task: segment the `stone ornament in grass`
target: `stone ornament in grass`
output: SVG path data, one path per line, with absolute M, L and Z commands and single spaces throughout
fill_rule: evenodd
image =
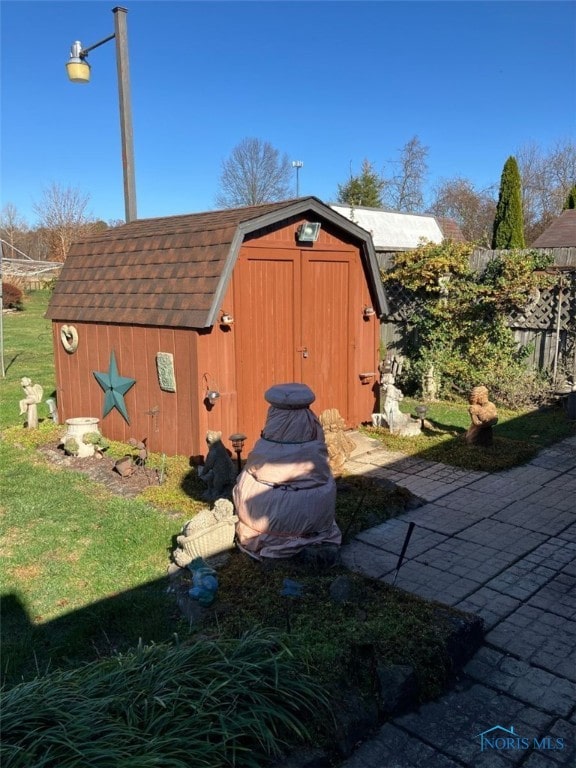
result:
M 181 534 L 176 539 L 177 545 L 172 554 L 173 560 L 178 566 L 185 568 L 195 559 L 199 557 L 212 557 L 233 548 L 235 533 L 235 525 L 239 518 L 234 513 L 233 503 L 229 499 L 221 498 L 215 501 L 212 509 L 203 509 L 183 526 Z
M 27 428 L 32 429 L 38 428 L 38 420 L 37 405 L 42 401 L 43 393 L 43 389 L 41 385 L 37 384 L 33 384 L 29 377 L 23 377 L 21 380 L 21 385 L 23 389 L 25 397 L 19 401 L 20 415 L 26 414 L 27 418 L 26 423 Z
M 496 406 L 489 401 L 488 390 L 486 386 L 477 386 L 472 389 L 469 398 L 470 405 L 468 411 L 472 422 L 465 436 L 466 441 L 469 445 L 490 446 L 493 444 L 493 433 L 492 428 L 498 421 Z

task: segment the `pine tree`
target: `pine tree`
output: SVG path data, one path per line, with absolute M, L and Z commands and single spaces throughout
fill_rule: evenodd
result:
M 570 191 L 567 197 L 563 206 L 563 210 L 572 209 L 576 209 L 576 185 L 574 185 Z
M 525 248 L 522 204 L 521 181 L 517 162 L 515 158 L 511 156 L 507 160 L 504 166 L 501 178 L 499 196 L 493 228 L 492 249 L 504 249 Z
M 364 160 L 362 166 L 361 173 L 356 176 L 351 176 L 350 180 L 344 185 L 338 185 L 338 194 L 337 199 L 339 203 L 343 203 L 353 206 L 373 207 L 378 208 L 382 207 L 381 195 L 384 188 L 385 183 L 374 169 L 372 164 L 369 160 Z

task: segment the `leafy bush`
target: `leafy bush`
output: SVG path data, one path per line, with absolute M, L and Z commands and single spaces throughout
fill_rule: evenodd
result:
M 12 283 L 3 282 L 2 287 L 2 299 L 4 307 L 19 310 L 23 310 L 23 293 L 20 288 Z
M 282 745 L 308 736 L 305 722 L 327 707 L 323 690 L 302 670 L 288 649 L 269 633 L 253 630 L 238 640 L 214 642 L 203 637 L 190 645 L 143 645 L 126 654 L 94 662 L 74 670 L 55 671 L 3 692 L 3 735 L 0 750 L 2 767 L 85 768 L 92 766 L 120 766 L 177 768 L 227 766 L 262 767 L 278 754 Z
M 383 275 L 384 282 L 397 282 L 413 293 L 416 308 L 410 320 L 413 331 L 407 338 L 404 351 L 410 362 L 404 368 L 400 382 L 409 394 L 416 394 L 427 371 L 433 368 L 443 396 L 464 395 L 474 386 L 483 384 L 489 387 L 492 399 L 512 407 L 518 407 L 541 400 L 548 388 L 545 377 L 534 375 L 526 366 L 529 349 L 518 345 L 507 323 L 507 316 L 514 310 L 522 309 L 534 290 L 550 285 L 551 278 L 540 271 L 545 264 L 536 252 L 510 251 L 492 261 L 481 276 L 472 271 L 468 263 L 472 245 L 447 242 L 440 244 L 425 244 L 414 251 L 396 254 L 394 269 Z

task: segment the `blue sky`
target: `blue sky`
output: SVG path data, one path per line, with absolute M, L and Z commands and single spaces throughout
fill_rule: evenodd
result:
M 250 2 L 127 0 L 138 214 L 141 218 L 214 209 L 222 162 L 240 140 L 251 135 L 270 142 L 292 160 L 302 160 L 300 195 L 313 194 L 328 202 L 335 200 L 337 188 L 367 158 L 389 174 L 401 148 L 415 135 L 428 147 L 429 183 L 461 175 L 480 188 L 498 184 L 506 158 L 531 141 L 547 152 L 556 142 L 576 136 L 576 3 L 569 1 L 371 1 Z M 64 66 L 74 39 L 88 46 L 113 33 L 113 2 L 1 0 L 1 204 L 12 203 L 31 225 L 35 220 L 32 206 L 52 182 L 74 187 L 90 195 L 90 213 L 104 220 L 124 218 L 115 52 L 113 41 L 90 53 L 92 80 L 88 86 L 69 84 Z

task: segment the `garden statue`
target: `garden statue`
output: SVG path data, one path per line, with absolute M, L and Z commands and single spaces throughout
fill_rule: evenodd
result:
M 372 414 L 372 422 L 374 426 L 388 427 L 390 433 L 404 437 L 417 435 L 421 433 L 421 422 L 400 411 L 399 403 L 404 397 L 403 393 L 395 384 L 395 372 L 401 371 L 402 361 L 395 358 L 391 360 L 387 359 L 380 364 L 379 369 L 381 375 L 380 398 L 380 414 Z
M 393 384 L 395 383 L 391 382 L 385 385 L 382 389 L 383 399 L 381 409 L 391 433 L 401 421 L 402 414 L 399 408 L 399 403 L 404 397 L 402 391 Z
M 436 379 L 433 365 L 431 364 L 422 378 L 422 395 L 424 400 L 431 401 L 436 400 L 438 392 L 438 384 Z
M 385 426 L 388 426 L 390 433 L 396 435 L 403 437 L 420 435 L 421 431 L 421 422 L 402 412 L 399 407 L 399 403 L 404 397 L 402 391 L 392 383 L 388 383 L 383 391 L 384 393 L 384 401 L 381 409 L 385 420 Z
M 208 488 L 202 498 L 207 501 L 213 501 L 219 498 L 229 498 L 236 478 L 236 472 L 231 458 L 221 441 L 222 432 L 208 430 L 206 436 L 208 451 L 204 465 L 198 467 L 198 475 Z
M 493 433 L 492 428 L 498 421 L 497 413 L 495 405 L 489 401 L 488 394 L 488 389 L 484 386 L 477 386 L 472 389 L 469 398 L 470 405 L 468 409 L 472 422 L 465 436 L 467 443 L 471 445 L 489 446 L 493 444 Z
M 337 477 L 341 475 L 345 464 L 350 455 L 356 446 L 355 442 L 346 434 L 347 425 L 337 409 L 332 409 L 328 409 L 321 413 L 319 419 L 322 426 L 328 451 L 329 463 L 331 469 L 334 476 Z
M 190 520 L 183 527 L 181 533 L 176 539 L 176 546 L 172 554 L 173 561 L 182 568 L 186 567 L 196 558 L 200 557 L 208 559 L 221 555 L 234 547 L 235 525 L 238 519 L 234 512 L 233 503 L 228 499 L 220 498 L 215 501 L 212 509 L 202 509 Z
M 381 375 L 380 380 L 381 387 L 385 387 L 388 383 L 394 383 L 395 379 L 395 375 L 392 371 L 392 368 L 389 361 L 383 361 L 379 366 L 379 370 Z
M 273 386 L 265 392 L 265 398 L 270 405 L 262 434 L 250 454 L 233 490 L 233 498 L 239 520 L 236 527 L 238 547 L 255 558 L 287 558 L 305 551 L 311 555 L 315 551 L 329 551 L 336 555 L 341 541 L 341 533 L 335 521 L 336 484 L 328 463 L 328 452 L 321 423 L 309 407 L 316 397 L 308 386 L 297 382 Z
M 26 426 L 31 429 L 38 427 L 38 423 L 37 404 L 42 401 L 43 393 L 43 389 L 41 385 L 32 383 L 31 379 L 25 376 L 20 381 L 26 397 L 19 401 L 20 415 L 27 414 L 27 419 Z

